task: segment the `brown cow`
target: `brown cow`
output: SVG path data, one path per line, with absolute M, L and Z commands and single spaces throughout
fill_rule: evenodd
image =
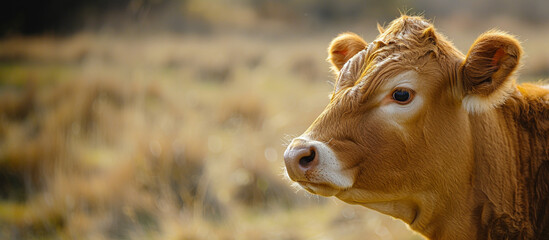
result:
M 481 35 L 465 56 L 433 28 L 432 24 L 420 17 L 402 16 L 392 22 L 386 30 L 380 29 L 380 35 L 370 45 L 355 34 L 345 33 L 334 39 L 329 48 L 329 58 L 338 76 L 330 103 L 304 134 L 292 141 L 284 155 L 287 172 L 291 179 L 310 192 L 324 196 L 334 196 L 348 203 L 361 205 L 403 220 L 415 230 L 431 239 L 549 239 L 549 89 L 530 84 L 517 85 L 512 76 L 517 67 L 522 51 L 518 41 L 507 33 L 490 31 Z

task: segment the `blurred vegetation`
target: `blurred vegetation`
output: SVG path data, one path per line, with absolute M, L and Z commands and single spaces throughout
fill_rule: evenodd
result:
M 288 140 L 304 131 L 327 104 L 333 76 L 325 59 L 325 47 L 337 33 L 350 30 L 356 31 L 370 41 L 376 34 L 376 22 L 383 24 L 400 14 L 397 10 L 425 13 L 464 53 L 480 33 L 494 27 L 509 31 L 522 39 L 526 54 L 521 80 L 535 81 L 549 76 L 549 50 L 545 47 L 549 34 L 547 15 L 535 15 L 547 9 L 545 1 L 524 0 L 519 8 L 513 1 L 483 2 L 469 1 L 441 3 L 427 0 L 405 1 L 349 1 L 199 0 L 171 1 L 152 0 L 102 1 L 73 1 L 54 0 L 46 2 L 34 1 L 4 3 L 5 20 L 0 26 L 0 93 L 0 239 L 366 239 L 421 239 L 401 222 L 360 207 L 347 205 L 333 199 L 312 196 L 296 189 L 283 176 L 282 153 Z
M 544 0 L 482 0 L 447 1 L 425 0 L 388 0 L 384 1 L 368 0 L 327 0 L 323 1 L 303 0 L 110 0 L 51 0 L 47 1 L 29 0 L 27 1 L 10 1 L 2 4 L 0 11 L 2 18 L 0 22 L 0 35 L 53 33 L 58 34 L 68 34 L 84 29 L 110 29 L 119 30 L 127 28 L 129 24 L 141 30 L 158 30 L 182 32 L 205 32 L 226 27 L 248 29 L 252 26 L 256 28 L 262 26 L 267 22 L 273 21 L 289 23 L 293 26 L 314 26 L 319 27 L 336 23 L 346 24 L 361 20 L 374 19 L 382 23 L 392 20 L 400 10 L 425 14 L 429 18 L 457 15 L 462 15 L 480 21 L 499 16 L 509 16 L 530 24 L 542 24 L 548 21 L 549 2 Z
M 306 239 L 319 237 L 336 238 L 347 228 L 361 228 L 345 234 L 351 239 L 367 234 L 381 238 L 388 236 L 412 236 L 402 223 L 353 206 L 327 204 L 325 199 L 297 192 L 283 176 L 281 157 L 287 132 L 296 134 L 304 129 L 322 109 L 331 85 L 326 82 L 316 82 L 317 78 L 329 80 L 330 75 L 324 62 L 324 53 L 314 49 L 324 48 L 324 42 L 266 40 L 258 37 L 246 38 L 236 35 L 214 38 L 170 35 L 131 37 L 83 33 L 68 37 L 60 38 L 48 36 L 3 39 L 0 44 L 0 146 L 0 239 L 64 238 L 80 239 Z M 308 98 L 296 101 L 306 88 Z

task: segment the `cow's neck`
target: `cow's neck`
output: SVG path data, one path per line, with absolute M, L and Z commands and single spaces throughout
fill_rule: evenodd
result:
M 473 156 L 474 166 L 470 183 L 454 190 L 453 194 L 446 196 L 437 193 L 432 196 L 422 194 L 423 198 L 411 204 L 404 202 L 401 207 L 402 216 L 392 215 L 404 220 L 415 230 L 432 239 L 527 239 L 539 237 L 542 228 L 549 228 L 549 206 L 547 198 L 533 197 L 532 192 L 539 192 L 535 185 L 549 186 L 549 180 L 539 179 L 540 172 L 549 169 L 549 160 L 547 155 L 549 144 L 547 135 L 549 124 L 546 112 L 532 118 L 523 114 L 539 114 L 530 109 L 531 103 L 517 91 L 503 107 L 487 113 L 470 115 L 470 124 L 473 141 Z M 527 122 L 526 118 L 535 120 L 537 116 L 545 122 Z M 549 171 L 541 174 L 549 179 Z M 542 224 L 535 229 L 536 221 Z M 443 212 L 443 217 L 437 214 Z M 533 219 L 539 217 L 545 219 Z
M 455 196 L 458 200 L 459 204 L 452 204 L 451 196 L 444 196 L 442 201 L 439 195 L 433 194 L 432 195 L 423 193 L 419 196 L 408 199 L 377 203 L 364 204 L 364 206 L 400 219 L 409 224 L 412 229 L 433 240 L 440 239 L 460 239 L 467 240 L 476 238 L 476 226 L 472 223 L 471 214 L 471 209 L 467 199 L 462 198 L 467 194 L 457 194 L 462 196 Z
M 475 167 L 473 173 L 473 186 L 472 197 L 474 200 L 474 210 L 473 215 L 477 216 L 475 220 L 478 224 L 478 239 L 487 239 L 487 232 L 498 219 L 509 222 L 520 222 L 525 220 L 521 210 L 517 208 L 524 197 L 524 192 L 517 191 L 516 186 L 522 185 L 520 164 L 516 161 L 521 158 L 519 157 L 520 153 L 517 149 L 517 130 L 509 116 L 505 115 L 504 111 L 493 111 L 488 113 L 482 114 L 471 115 L 471 124 L 473 136 Z
M 531 108 L 531 104 L 517 91 L 506 103 L 503 107 L 488 113 L 470 116 L 473 139 L 475 167 L 473 173 L 473 185 L 472 198 L 474 202 L 472 212 L 474 219 L 478 239 L 531 239 L 534 235 L 532 212 L 540 211 L 532 204 L 537 204 L 532 197 L 539 168 L 542 163 L 547 160 L 543 153 L 548 147 L 547 136 L 541 133 L 539 127 L 547 127 L 547 123 L 530 122 L 526 119 L 540 119 L 546 117 L 542 115 L 532 116 L 525 115 L 538 114 Z M 547 128 L 543 132 L 547 133 Z

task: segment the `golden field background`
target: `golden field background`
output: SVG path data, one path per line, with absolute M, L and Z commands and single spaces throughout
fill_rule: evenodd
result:
M 305 130 L 327 104 L 333 76 L 325 59 L 327 43 L 340 32 L 355 31 L 369 41 L 375 38 L 377 19 L 362 18 L 358 21 L 339 22 L 326 25 L 301 21 L 296 25 L 276 8 L 266 8 L 267 18 L 239 5 L 226 12 L 227 5 L 204 5 L 213 1 L 190 1 L 185 11 L 194 13 L 210 30 L 203 32 L 200 24 L 188 31 L 155 30 L 152 24 L 145 22 L 146 30 L 140 29 L 139 24 L 130 24 L 125 28 L 80 29 L 69 34 L 8 35 L 0 39 L 0 239 L 423 239 L 399 221 L 359 206 L 347 205 L 336 199 L 313 196 L 295 188 L 284 178 L 282 154 L 288 141 Z M 523 44 L 525 54 L 520 81 L 536 81 L 549 77 L 549 22 L 530 23 L 513 17 L 495 15 L 483 21 L 465 14 L 433 16 L 436 27 L 465 52 L 479 34 L 494 27 L 516 34 Z M 390 17 L 400 16 L 396 7 Z

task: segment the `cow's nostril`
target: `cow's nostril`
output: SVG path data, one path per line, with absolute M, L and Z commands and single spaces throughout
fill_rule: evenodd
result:
M 314 161 L 316 154 L 315 150 L 311 148 L 310 153 L 308 156 L 304 156 L 299 159 L 299 164 L 300 166 L 305 168 L 309 166 L 310 163 Z

